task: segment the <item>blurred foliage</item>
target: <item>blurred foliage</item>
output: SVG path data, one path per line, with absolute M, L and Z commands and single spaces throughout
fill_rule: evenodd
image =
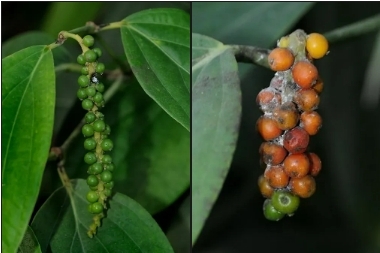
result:
M 259 166 L 258 148 L 262 141 L 255 131 L 256 120 L 261 114 L 255 102 L 256 94 L 268 85 L 274 73 L 267 69 L 246 64 L 239 64 L 241 82 L 243 111 L 238 143 L 231 168 L 219 197 L 193 250 L 196 253 L 216 252 L 221 253 L 243 253 L 261 249 L 267 252 L 322 252 L 329 250 L 340 252 L 379 252 L 380 222 L 378 215 L 380 208 L 380 160 L 379 103 L 372 103 L 371 107 L 364 107 L 361 101 L 365 80 L 379 80 L 368 75 L 376 75 L 376 71 L 369 71 L 370 66 L 379 66 L 378 57 L 372 56 L 376 40 L 376 32 L 365 35 L 330 46 L 330 54 L 316 63 L 325 84 L 319 111 L 323 118 L 323 127 L 319 133 L 311 139 L 311 149 L 321 156 L 323 166 L 321 174 L 317 178 L 317 192 L 309 199 L 303 200 L 296 215 L 278 222 L 269 222 L 262 216 L 262 199 L 257 186 L 257 179 L 262 172 Z M 380 13 L 380 3 L 342 3 L 334 2 L 316 3 L 309 9 L 307 3 L 283 3 L 288 7 L 276 8 L 276 3 L 266 3 L 193 3 L 192 19 L 193 31 L 215 38 L 224 43 L 249 45 L 273 48 L 277 39 L 273 36 L 278 28 L 286 25 L 279 21 L 280 13 L 293 8 L 303 8 L 307 11 L 303 17 L 298 17 L 291 22 L 291 28 L 282 35 L 288 34 L 296 29 L 304 29 L 307 33 L 316 32 L 324 33 Z M 380 82 L 374 82 L 372 86 L 379 90 Z M 258 38 L 257 33 L 264 34 Z

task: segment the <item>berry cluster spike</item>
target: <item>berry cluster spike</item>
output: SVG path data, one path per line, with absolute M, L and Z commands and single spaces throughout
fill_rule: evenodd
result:
M 277 43 L 278 47 L 272 50 L 268 57 L 268 62 L 271 69 L 276 72 L 268 87 L 260 91 L 255 100 L 264 114 L 258 120 L 256 125 L 257 129 L 264 141 L 259 148 L 260 160 L 264 173 L 258 178 L 258 185 L 261 193 L 266 199 L 263 206 L 264 216 L 269 220 L 277 221 L 283 218 L 286 214 L 290 216 L 298 209 L 300 198 L 307 198 L 313 195 L 316 189 L 316 185 L 314 177 L 318 175 L 321 169 L 321 161 L 317 154 L 308 151 L 309 136 L 317 134 L 322 125 L 322 119 L 317 110 L 320 100 L 320 95 L 323 89 L 323 82 L 319 75 L 318 71 L 312 60 L 322 58 L 328 51 L 328 42 L 324 36 L 317 33 L 307 34 L 301 30 L 297 30 L 289 35 L 281 38 Z
M 97 62 L 102 53 L 99 48 L 90 49 L 94 43 L 94 38 L 90 35 L 86 35 L 82 40 L 82 46 L 83 52 L 77 58 L 77 62 L 82 65 L 81 74 L 78 79 L 79 89 L 77 93 L 78 98 L 82 101 L 82 108 L 88 111 L 85 116 L 85 123 L 82 128 L 82 134 L 85 136 L 84 147 L 88 152 L 84 155 L 84 161 L 89 166 L 87 172 L 89 175 L 87 178 L 87 183 L 90 189 L 86 196 L 89 203 L 88 211 L 94 215 L 93 222 L 90 226 L 88 232 L 88 236 L 92 238 L 100 224 L 101 219 L 104 217 L 104 211 L 107 207 L 106 201 L 112 194 L 112 189 L 114 185 L 112 172 L 114 168 L 112 161 L 112 157 L 105 152 L 111 151 L 113 147 L 113 142 L 108 137 L 110 133 L 110 126 L 105 123 L 103 114 L 99 111 L 105 104 L 103 96 L 104 89 L 104 85 L 100 82 L 99 77 L 103 74 L 105 67 L 103 63 Z

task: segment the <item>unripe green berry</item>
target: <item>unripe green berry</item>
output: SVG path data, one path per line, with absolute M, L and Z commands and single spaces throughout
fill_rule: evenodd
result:
M 95 149 L 96 145 L 96 142 L 94 138 L 87 138 L 84 143 L 84 148 L 88 150 L 92 150 Z
M 104 167 L 105 169 L 112 172 L 114 169 L 114 164 L 112 163 L 108 164 L 105 164 Z
M 82 75 L 88 75 L 89 74 L 89 70 L 87 66 L 85 66 L 81 68 L 81 71 Z
M 91 165 L 90 170 L 91 174 L 95 174 L 95 175 L 99 174 L 103 172 L 103 165 L 100 163 L 93 163 L 95 164 Z
M 271 202 L 274 208 L 280 212 L 286 214 L 291 214 L 295 212 L 298 208 L 300 201 L 299 197 L 289 192 L 282 190 L 280 191 L 275 191 L 272 196 L 271 198 Z
M 101 149 L 102 147 L 103 151 L 111 151 L 113 147 L 113 143 L 111 139 L 104 139 L 101 144 Z
M 97 160 L 95 153 L 91 152 L 89 152 L 85 154 L 84 159 L 85 163 L 90 164 L 88 165 L 94 164 Z
M 112 182 L 105 183 L 104 185 L 106 189 L 112 189 L 114 186 L 114 181 L 110 181 Z
M 104 101 L 103 99 L 103 95 L 99 92 L 97 92 L 93 98 L 94 102 L 96 103 L 100 103 Z
M 87 201 L 89 201 L 91 203 L 97 202 L 99 198 L 99 196 L 97 192 L 93 191 L 89 191 L 86 196 Z
M 96 72 L 102 74 L 103 73 L 105 69 L 105 65 L 102 63 L 98 63 L 95 69 Z
M 105 189 L 104 188 L 103 193 L 106 197 L 110 197 L 112 193 L 113 192 L 109 189 Z
M 79 76 L 78 81 L 79 86 L 84 88 L 88 86 L 90 84 L 90 80 L 88 76 L 84 75 L 80 75 L 82 76 Z
M 96 120 L 93 124 L 94 131 L 99 132 L 100 132 L 104 131 L 106 126 L 104 121 L 102 120 Z
M 96 85 L 96 89 L 100 92 L 102 92 L 100 93 L 104 92 L 105 87 L 103 83 L 99 83 Z
M 108 183 L 112 181 L 112 173 L 110 171 L 107 170 L 103 171 L 100 175 L 101 182 L 102 180 L 104 183 Z
M 112 157 L 111 156 L 106 154 L 106 156 L 105 154 L 102 158 L 102 162 L 106 164 L 112 163 Z
M 93 203 L 91 205 L 91 213 L 96 214 L 98 214 L 102 213 L 103 209 L 103 207 L 101 203 L 97 202 Z
M 263 205 L 263 209 L 264 217 L 269 220 L 274 221 L 278 221 L 284 217 L 285 215 L 285 214 L 280 212 L 274 208 L 272 204 L 270 199 L 266 199 Z
M 77 92 L 77 97 L 81 100 L 86 99 L 88 96 L 86 92 L 86 89 L 82 88 L 80 88 Z
M 85 137 L 88 137 L 93 136 L 94 132 L 93 126 L 89 124 L 85 124 L 82 128 L 82 132 Z
M 89 50 L 84 53 L 84 57 L 87 62 L 95 62 L 98 56 L 97 55 L 93 50 Z
M 96 92 L 96 88 L 92 86 L 90 86 L 86 88 L 86 92 L 88 96 L 92 97 L 95 96 Z
M 94 113 L 92 112 L 88 112 L 87 114 L 86 112 L 85 118 L 85 122 L 87 123 L 91 123 L 95 121 L 96 117 Z
M 93 48 L 93 51 L 98 55 L 96 56 L 101 57 L 102 53 L 101 49 L 99 48 Z
M 82 55 L 78 55 L 77 60 L 78 63 L 82 65 L 85 65 L 86 63 L 86 59 L 85 61 L 84 55 L 80 54 Z
M 107 124 L 104 131 L 103 130 L 103 134 L 108 135 L 111 133 L 111 129 L 109 125 Z
M 93 187 L 98 185 L 99 181 L 97 177 L 98 176 L 93 175 L 89 175 L 87 178 L 87 183 L 88 185 Z
M 82 41 L 83 45 L 85 45 L 87 47 L 92 47 L 94 44 L 94 40 L 93 36 L 89 35 L 85 35 L 87 36 L 84 36 Z
M 86 99 L 82 101 L 82 108 L 86 110 L 90 110 L 92 109 L 94 104 L 93 103 L 90 99 Z

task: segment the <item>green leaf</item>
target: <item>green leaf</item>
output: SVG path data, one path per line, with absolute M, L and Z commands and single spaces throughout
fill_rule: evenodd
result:
M 15 252 L 20 243 L 25 232 L 37 198 L 44 168 L 48 156 L 53 127 L 55 96 L 55 76 L 52 52 L 45 46 L 32 46 L 2 59 L 2 169 L 2 215 L 7 218 L 2 220 L 2 247 L 5 252 Z
M 168 115 L 152 100 L 146 94 L 136 80 L 131 80 L 128 86 L 126 85 L 108 102 L 103 110 L 105 120 L 111 127 L 111 138 L 115 144 L 111 153 L 115 166 L 114 177 L 116 190 L 129 196 L 137 201 L 152 214 L 159 212 L 171 204 L 189 187 L 190 181 L 190 133 Z M 82 178 L 86 177 L 87 165 L 82 161 L 85 153 L 83 146 L 84 137 L 80 135 L 75 140 L 68 151 L 66 163 L 66 170 L 71 178 L 78 177 Z
M 17 251 L 17 253 L 40 253 L 41 251 L 41 249 L 37 239 L 32 229 L 28 226 L 27 230 L 21 243 Z
M 190 20 L 189 15 L 184 11 L 177 9 L 151 9 L 132 14 L 123 20 L 124 22 L 121 28 L 121 32 L 122 40 L 126 56 L 134 74 L 146 93 L 164 109 L 167 113 L 181 124 L 188 130 L 190 129 Z
M 66 194 L 66 190 L 62 187 L 53 193 L 43 205 L 37 213 L 31 225 L 41 245 L 42 252 L 46 252 L 50 246 L 52 252 L 60 253 L 73 252 L 81 252 L 86 253 L 93 252 L 100 253 L 104 252 L 153 253 L 171 253 L 173 251 L 167 239 L 162 231 L 154 220 L 147 211 L 129 197 L 119 193 L 115 194 L 109 202 L 109 209 L 107 209 L 107 216 L 102 221 L 102 225 L 98 230 L 97 234 L 92 239 L 87 236 L 87 231 L 92 221 L 92 216 L 87 209 L 88 203 L 85 198 L 86 194 L 89 190 L 85 180 L 80 179 L 76 180 L 72 180 L 73 190 L 72 199 Z
M 223 44 L 211 38 L 197 34 L 193 34 L 192 39 L 192 148 L 192 239 L 194 243 L 200 232 L 222 187 L 226 175 L 230 166 L 237 141 L 240 122 L 241 110 L 241 93 L 239 83 L 237 63 L 230 47 Z
M 13 37 L 6 41 L 2 46 L 2 59 L 18 51 L 30 46 L 37 45 L 48 45 L 54 42 L 56 38 L 44 32 L 38 31 L 30 31 L 23 33 Z M 63 46 L 59 46 L 53 50 L 53 53 L 55 65 L 65 62 L 69 62 L 73 60 L 71 55 L 69 53 Z

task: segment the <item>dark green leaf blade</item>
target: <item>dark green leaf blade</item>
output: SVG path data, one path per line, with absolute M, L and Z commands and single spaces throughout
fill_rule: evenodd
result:
M 240 122 L 241 108 L 241 93 L 239 83 L 237 63 L 230 47 L 222 45 L 221 43 L 211 38 L 197 34 L 193 34 L 192 41 L 193 60 L 192 71 L 192 188 L 192 239 L 194 243 L 201 230 L 206 219 L 222 187 L 226 175 L 231 163 L 237 140 Z
M 5 252 L 15 252 L 21 241 L 33 210 L 38 194 L 43 172 L 48 155 L 53 127 L 55 96 L 55 76 L 52 52 L 45 46 L 32 46 L 2 59 L 2 179 L 2 215 L 7 219 L 3 219 L 2 226 L 3 237 L 2 246 Z
M 131 15 L 124 19 L 124 23 L 121 28 L 121 35 L 125 53 L 134 74 L 146 93 L 164 109 L 167 113 L 181 124 L 188 130 L 190 129 L 190 23 L 189 15 L 184 11 L 177 9 L 166 9 L 154 9 L 142 11 Z
M 27 230 L 21 243 L 17 251 L 17 253 L 41 253 L 41 249 L 37 239 L 32 229 L 28 226 Z
M 73 196 L 71 200 L 67 195 L 64 188 L 62 187 L 52 194 L 37 213 L 31 225 L 34 230 L 37 237 L 41 243 L 42 252 L 46 252 L 46 249 L 50 246 L 53 252 L 81 252 L 85 253 L 94 252 L 98 253 L 107 252 L 152 253 L 172 253 L 173 251 L 167 239 L 162 231 L 148 212 L 137 203 L 125 195 L 118 193 L 112 197 L 109 203 L 110 207 L 107 212 L 107 217 L 103 219 L 102 224 L 94 238 L 90 239 L 86 233 L 88 228 L 92 221 L 92 216 L 87 210 L 88 203 L 84 198 L 89 189 L 84 179 L 71 180 L 74 189 Z

